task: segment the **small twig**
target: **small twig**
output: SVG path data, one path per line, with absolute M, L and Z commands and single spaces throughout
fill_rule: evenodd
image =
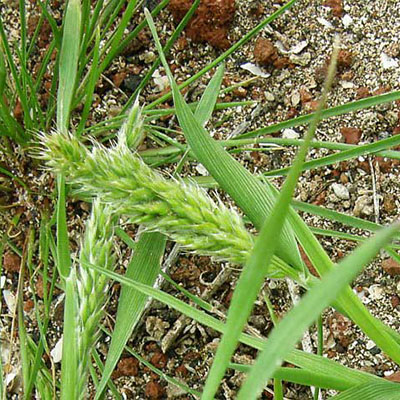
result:
M 379 224 L 380 216 L 379 203 L 379 199 L 377 193 L 377 189 L 376 178 L 375 169 L 372 161 L 370 157 L 368 159 L 371 172 L 373 195 L 374 215 L 376 225 L 377 224 Z
M 164 353 L 169 349 L 176 339 L 186 326 L 190 323 L 191 320 L 192 319 L 182 314 L 175 322 L 173 326 L 166 334 L 162 340 L 161 344 L 161 348 Z M 223 268 L 222 270 L 210 285 L 210 286 L 205 289 L 201 296 L 202 300 L 209 300 L 216 290 L 222 286 L 227 280 L 231 276 L 231 272 L 227 268 Z
M 293 305 L 295 305 L 300 301 L 300 297 L 298 292 L 299 288 L 299 287 L 295 282 L 290 279 L 286 279 L 287 284 L 289 293 L 293 303 Z M 314 351 L 310 335 L 309 330 L 306 330 L 301 341 L 302 347 L 304 351 L 309 353 L 313 353 Z M 310 389 L 313 395 L 315 391 L 315 387 L 310 387 Z M 319 393 L 319 396 L 321 396 L 321 393 Z M 323 397 L 318 397 L 321 398 Z

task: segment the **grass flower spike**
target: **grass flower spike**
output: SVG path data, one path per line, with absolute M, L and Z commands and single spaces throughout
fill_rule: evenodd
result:
M 171 179 L 167 180 L 158 173 L 149 168 L 139 157 L 128 148 L 126 140 L 121 140 L 110 149 L 95 143 L 90 151 L 75 137 L 69 134 L 54 133 L 42 136 L 43 151 L 41 155 L 53 171 L 65 174 L 67 180 L 74 185 L 78 192 L 97 196 L 116 213 L 127 215 L 133 223 L 143 224 L 148 230 L 164 232 L 172 239 L 189 250 L 239 264 L 244 264 L 254 241 L 253 237 L 245 228 L 241 218 L 237 213 L 220 203 L 216 203 L 200 188 L 193 184 L 187 184 Z
M 112 242 L 114 222 L 108 206 L 104 206 L 97 198 L 93 203 L 91 215 L 86 225 L 85 235 L 80 254 L 80 265 L 77 271 L 75 283 L 76 281 L 78 319 L 77 323 L 78 331 L 76 332 L 78 360 L 77 375 L 79 384 L 77 388 L 77 394 L 76 398 L 85 398 L 86 392 L 87 374 L 91 351 L 98 340 L 100 322 L 103 315 L 104 306 L 107 300 L 107 288 L 108 278 L 92 269 L 85 267 L 88 263 L 96 265 L 106 269 L 113 269 Z

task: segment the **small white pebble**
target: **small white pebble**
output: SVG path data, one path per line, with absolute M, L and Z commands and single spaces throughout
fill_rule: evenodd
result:
M 11 314 L 14 314 L 17 302 L 15 297 L 13 293 L 12 294 L 10 290 L 4 290 L 3 293 L 3 297 L 7 306 L 8 309 Z
M 289 139 L 298 139 L 300 137 L 299 133 L 292 129 L 285 129 L 282 134 L 282 138 Z
M 369 350 L 376 346 L 376 345 L 372 340 L 368 340 L 366 344 L 366 349 Z
M 370 296 L 371 299 L 374 300 L 378 300 L 382 298 L 384 294 L 384 290 L 380 285 L 376 284 L 372 285 L 368 288 L 368 289 Z
M 275 100 L 275 99 L 274 95 L 270 92 L 265 91 L 267 92 L 264 93 L 265 95 L 266 100 L 271 102 Z
M 342 22 L 346 29 L 347 28 L 353 23 L 353 21 L 352 17 L 348 14 L 347 14 L 342 18 Z
M 252 63 L 248 62 L 249 63 L 242 64 L 240 67 L 245 70 L 246 70 L 254 75 L 258 76 L 262 78 L 266 78 L 270 76 L 270 74 L 268 73 L 263 72 L 259 67 Z
M 340 85 L 345 89 L 349 89 L 354 88 L 354 84 L 352 82 L 346 81 L 340 81 Z
M 50 354 L 52 358 L 54 363 L 57 363 L 61 361 L 62 359 L 62 352 L 63 338 L 59 338 L 61 339 L 59 340 L 51 351 Z
M 270 280 L 269 284 L 269 288 L 271 289 L 275 289 L 277 286 L 276 282 L 274 280 Z
M 295 91 L 291 96 L 291 102 L 294 107 L 295 107 L 299 104 L 301 99 L 300 98 L 300 93 L 297 91 Z
M 329 21 L 324 18 L 320 17 L 318 17 L 317 20 L 320 24 L 329 29 L 333 29 L 334 27 Z
M 298 43 L 290 49 L 290 52 L 294 54 L 298 54 L 299 53 L 308 46 L 308 41 L 305 40 Z
M 350 196 L 348 189 L 345 186 L 341 184 L 333 183 L 332 186 L 334 193 L 338 198 L 343 200 L 347 200 L 351 197 Z
M 399 67 L 398 66 L 398 61 L 390 57 L 386 54 L 385 53 L 381 53 L 381 64 L 384 70 L 395 68 Z
M 206 176 L 208 175 L 208 171 L 207 170 L 202 164 L 197 164 L 195 168 L 197 172 L 201 175 Z

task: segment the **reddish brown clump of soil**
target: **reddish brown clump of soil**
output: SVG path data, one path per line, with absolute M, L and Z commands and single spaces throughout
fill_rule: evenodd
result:
M 5 270 L 9 272 L 15 273 L 19 273 L 20 267 L 21 260 L 19 256 L 13 253 L 9 252 L 8 252 L 4 254 L 3 259 L 3 265 Z
M 233 19 L 236 8 L 235 4 L 235 0 L 202 0 L 194 15 L 186 26 L 186 33 L 189 38 L 196 42 L 207 42 L 213 46 L 221 49 L 225 49 L 229 47 L 230 43 L 227 37 L 228 30 Z M 183 18 L 193 4 L 193 0 L 170 0 L 169 7 L 175 21 L 178 22 Z
M 116 369 L 113 373 L 112 375 L 114 379 L 116 379 L 122 376 L 137 376 L 139 371 L 139 362 L 136 358 L 132 357 L 127 357 L 129 358 L 124 358 L 119 361 Z
M 353 127 L 342 127 L 340 130 L 343 138 L 344 138 L 345 143 L 350 144 L 358 144 L 361 138 L 362 133 L 361 129 Z
M 332 9 L 332 14 L 337 17 L 341 17 L 343 14 L 343 7 L 342 0 L 324 0 L 323 5 L 328 7 Z
M 265 38 L 260 37 L 257 40 L 255 45 L 253 54 L 257 63 L 264 66 L 273 65 L 275 68 L 280 69 L 284 68 L 290 65 L 290 60 L 286 57 L 279 57 L 277 50 L 271 41 Z
M 271 41 L 267 39 L 261 37 L 257 39 L 254 50 L 254 56 L 258 64 L 263 65 L 268 65 L 273 63 L 277 58 L 277 52 L 275 47 Z
M 392 276 L 395 276 L 400 275 L 400 264 L 398 263 L 394 260 L 390 258 L 388 259 L 387 259 L 382 262 L 382 267 L 384 271 L 388 274 Z

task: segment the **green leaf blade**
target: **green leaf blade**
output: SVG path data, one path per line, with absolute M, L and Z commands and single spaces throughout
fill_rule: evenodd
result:
M 77 75 L 77 71 L 79 56 L 81 21 L 81 9 L 79 0 L 70 0 L 68 3 L 65 17 L 60 56 L 60 70 L 59 85 L 57 99 L 57 129 L 65 133 L 68 130 L 71 107 Z
M 389 242 L 398 231 L 400 226 L 396 224 L 380 232 L 343 260 L 337 267 L 318 282 L 286 316 L 271 333 L 266 346 L 259 356 L 248 377 L 239 393 L 238 400 L 256 399 L 258 394 L 262 391 L 266 381 L 273 376 L 274 371 L 278 368 L 285 355 L 296 343 L 301 337 L 303 333 L 326 307 L 332 303 L 344 288 L 376 254 L 381 248 Z
M 140 318 L 143 310 L 148 300 L 148 296 L 131 287 L 123 286 L 121 292 L 117 313 L 115 326 L 104 370 L 97 391 L 95 399 L 99 399 L 103 392 L 108 381 L 133 330 Z M 135 251 L 127 269 L 125 277 L 150 286 L 153 285 L 159 273 L 161 260 L 165 248 L 166 240 L 163 235 L 156 233 L 143 233 L 135 247 Z

